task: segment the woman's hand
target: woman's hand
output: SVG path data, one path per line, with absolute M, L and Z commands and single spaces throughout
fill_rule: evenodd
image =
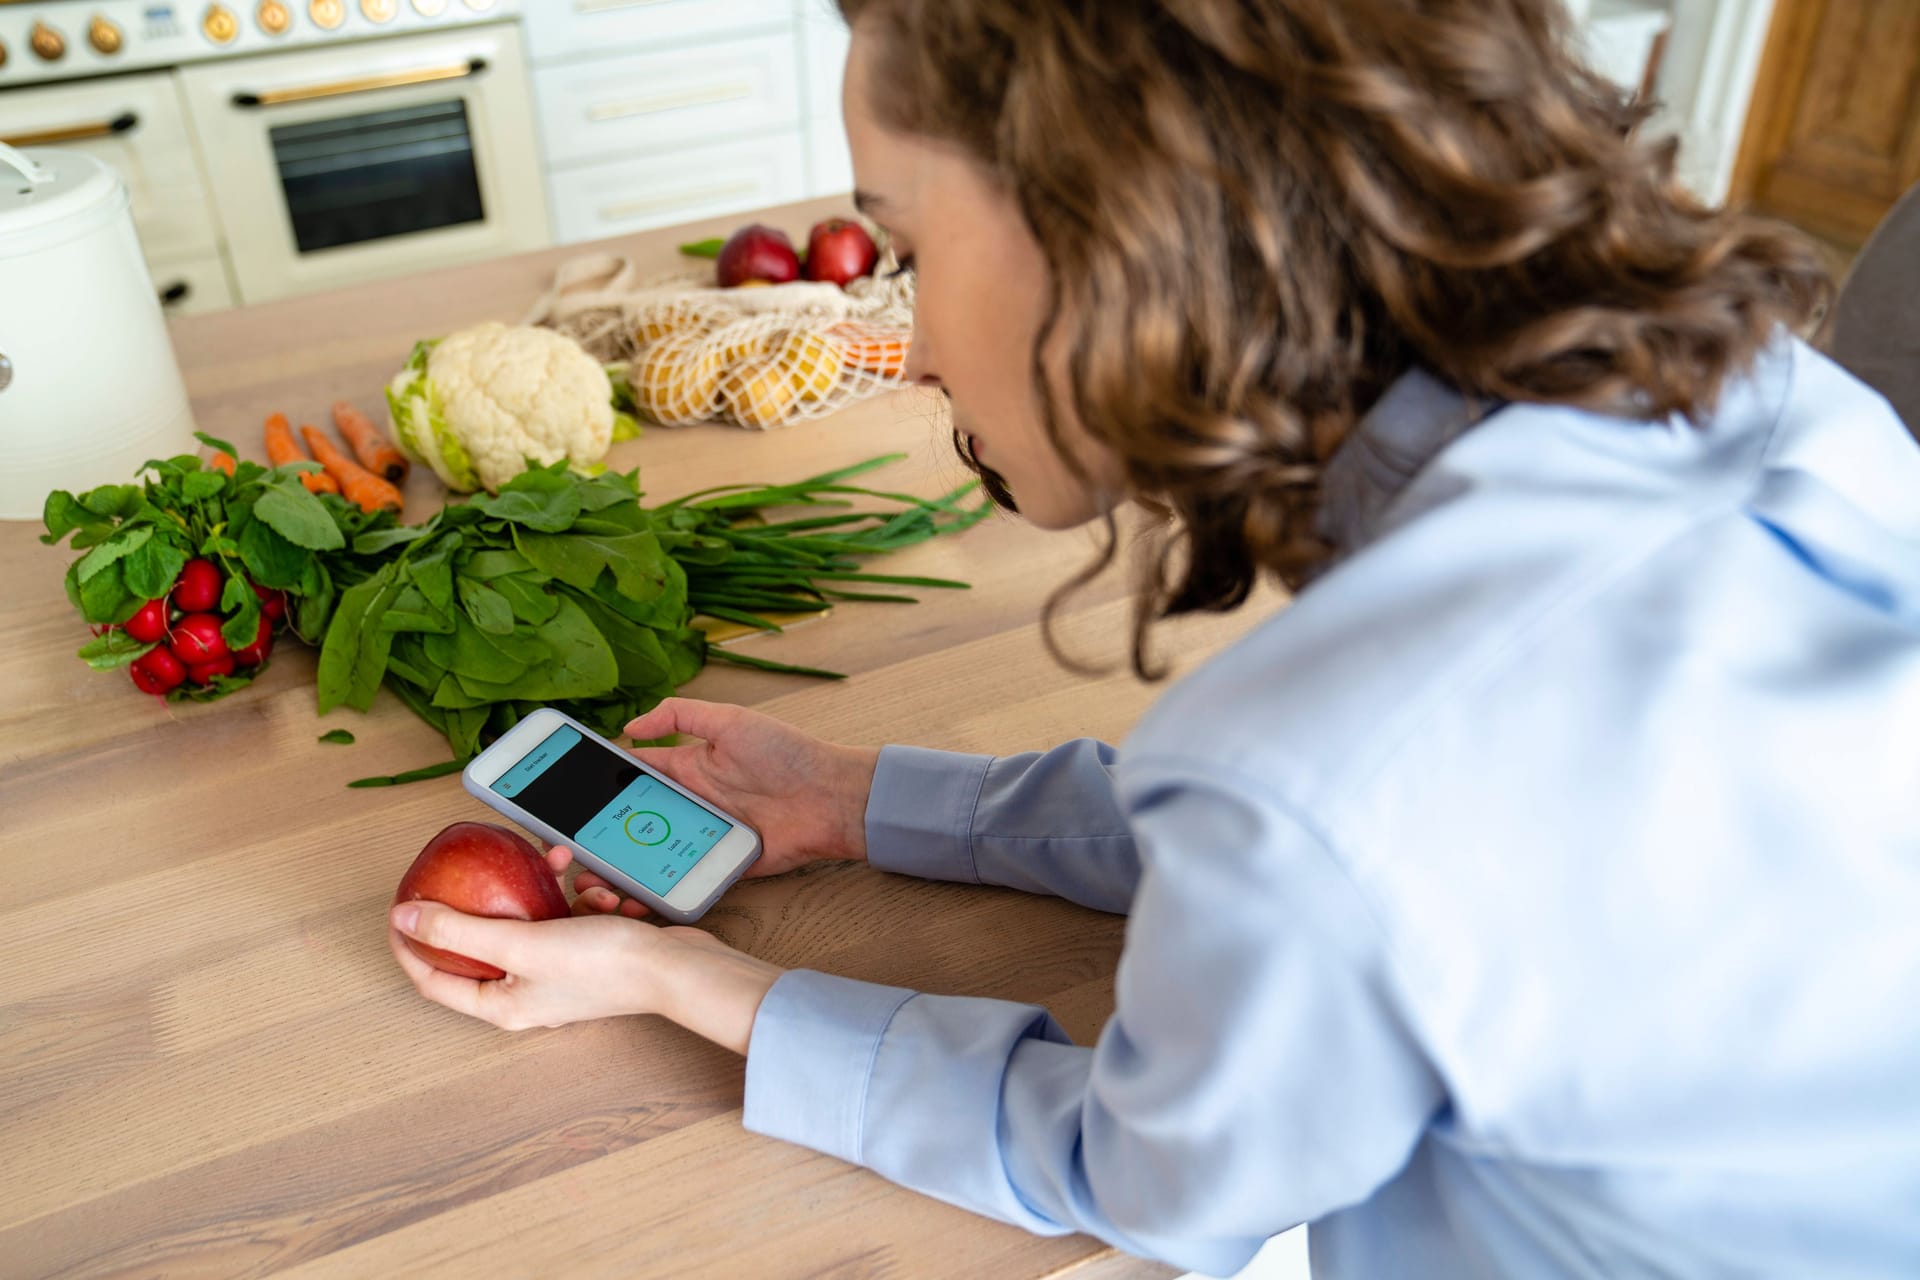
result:
M 511 1031 L 626 1014 L 659 1013 L 734 1051 L 745 1054 L 759 1003 L 783 970 L 732 949 L 701 930 L 687 927 L 664 928 L 598 913 L 545 921 L 502 920 L 465 914 L 443 904 L 423 900 L 400 904 L 390 911 L 389 943 L 397 961 L 419 992 L 435 1002 Z M 490 982 L 461 977 L 434 968 L 405 945 L 406 937 L 504 969 L 506 976 Z M 570 860 L 570 851 L 558 846 L 548 852 L 548 865 L 559 876 Z
M 423 996 L 508 1030 L 561 1025 L 580 1020 L 651 1011 L 653 992 L 649 981 L 661 930 L 631 921 L 593 913 L 546 921 L 509 920 L 467 915 L 440 903 L 422 900 L 400 904 L 390 911 L 389 941 L 397 962 Z M 504 978 L 484 982 L 438 970 L 406 946 L 403 936 L 493 965 L 507 972 Z M 568 849 L 557 847 L 546 853 L 549 866 L 558 877 L 572 859 Z
M 866 857 L 865 813 L 879 754 L 877 749 L 840 746 L 815 739 L 770 716 L 729 704 L 671 697 L 625 727 L 629 738 L 652 739 L 679 733 L 702 739 L 699 744 L 634 750 L 635 757 L 748 823 L 762 835 L 762 854 L 746 874 L 747 878 L 778 874 L 820 859 L 858 859 Z M 644 904 L 620 896 L 597 875 L 581 870 L 574 876 L 579 907 L 596 912 L 619 911 L 634 918 L 648 914 Z

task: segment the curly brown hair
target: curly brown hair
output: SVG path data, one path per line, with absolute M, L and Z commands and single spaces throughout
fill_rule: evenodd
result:
M 1134 622 L 1134 670 L 1155 679 L 1144 646 L 1153 619 L 1239 605 L 1264 572 L 1298 588 L 1329 555 L 1314 531 L 1322 464 L 1388 384 L 1416 364 L 1474 395 L 1582 406 L 1639 419 L 1706 416 L 1726 378 L 1746 367 L 1779 325 L 1805 328 L 1832 290 L 1815 251 L 1794 233 L 1696 202 L 1674 180 L 1675 142 L 1634 138 L 1646 108 L 1578 62 L 1557 0 L 839 0 L 843 14 L 877 42 L 868 106 L 887 127 L 961 144 L 1010 192 L 1050 266 L 1050 303 L 1030 369 L 1047 432 L 1064 457 L 1059 415 L 1039 353 L 1065 314 L 1071 406 L 1087 431 L 1118 457 L 1134 493 L 1167 520 L 1145 554 Z M 1111 519 L 1105 553 L 1049 604 L 1106 569 L 1118 542 Z

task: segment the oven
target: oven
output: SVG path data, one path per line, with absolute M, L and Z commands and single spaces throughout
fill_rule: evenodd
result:
M 518 32 L 513 26 L 497 25 L 395 39 L 371 45 L 242 58 L 193 66 L 180 72 L 183 97 L 205 158 L 210 191 L 221 216 L 239 293 L 251 301 L 540 247 L 549 241 L 543 186 Z
M 158 294 L 180 310 L 259 301 L 541 247 L 551 238 L 516 0 L 255 0 L 245 5 L 176 6 L 156 0 L 0 0 L 0 140 L 91 150 L 127 177 L 142 245 Z

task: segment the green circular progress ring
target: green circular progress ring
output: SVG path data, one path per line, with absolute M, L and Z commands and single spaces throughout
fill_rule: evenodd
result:
M 662 843 L 670 837 L 671 831 L 670 825 L 663 815 L 652 811 L 636 811 L 628 816 L 623 823 L 623 829 L 630 840 L 644 846 L 654 846 Z M 653 840 L 642 840 L 633 834 L 633 825 L 636 820 L 647 817 L 658 819 L 662 830 L 658 838 Z

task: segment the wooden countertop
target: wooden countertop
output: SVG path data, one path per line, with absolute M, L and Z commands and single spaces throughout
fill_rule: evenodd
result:
M 509 1035 L 421 1000 L 387 954 L 384 913 L 398 879 L 426 839 L 450 820 L 491 817 L 450 778 L 388 790 L 344 790 L 345 780 L 445 759 L 445 742 L 385 692 L 371 713 L 314 714 L 314 654 L 288 641 L 250 689 L 211 705 L 165 704 L 73 657 L 87 632 L 60 587 L 70 551 L 40 546 L 35 523 L 0 523 L 0 816 L 0 1270 L 10 1275 L 588 1276 L 1117 1278 L 1172 1275 L 1080 1236 L 1044 1240 L 897 1188 L 864 1170 L 741 1130 L 742 1061 L 661 1020 L 636 1018 Z M 747 639 L 743 651 L 854 673 L 838 684 L 711 666 L 686 692 L 758 706 L 830 739 L 1002 752 L 1041 748 L 1078 735 L 1123 736 L 1155 694 L 1125 673 L 1076 677 L 1047 657 L 1036 624 L 1041 603 L 1087 558 L 1094 541 L 995 518 L 964 534 L 892 556 L 886 571 L 967 579 L 971 592 L 928 593 L 918 606 L 850 605 L 781 636 Z M 1015 891 L 931 883 L 841 864 L 740 886 L 706 920 L 725 940 L 772 961 L 922 989 L 1044 1003 L 1081 1044 L 1093 1041 L 1108 1014 L 1123 920 Z M 259 422 L 275 409 L 314 422 L 342 395 L 372 411 L 415 339 L 483 319 L 518 320 L 574 247 L 175 322 L 173 335 L 201 427 L 258 456 Z M 768 434 L 721 427 L 649 431 L 612 455 L 656 500 L 726 481 L 785 481 L 896 449 L 912 457 L 882 475 L 890 486 L 931 494 L 963 479 L 924 396 L 909 391 Z M 1126 582 L 1113 573 L 1067 609 L 1062 632 L 1083 655 L 1118 663 L 1126 650 Z M 1161 646 L 1190 664 L 1251 626 L 1253 611 L 1169 627 Z M 676 242 L 726 232 L 742 217 L 607 242 L 649 271 L 672 265 Z M 838 200 L 788 206 L 760 216 L 799 236 Z M 412 519 L 439 502 L 438 484 L 417 467 L 407 495 Z M 318 745 L 320 732 L 350 728 L 355 746 Z

